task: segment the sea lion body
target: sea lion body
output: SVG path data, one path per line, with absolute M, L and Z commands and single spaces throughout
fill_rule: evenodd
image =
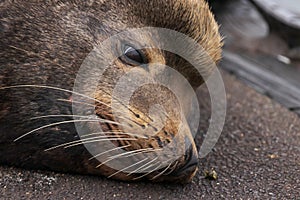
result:
M 202 0 L 177 1 L 173 0 L 162 1 L 150 0 L 145 1 L 135 0 L 122 1 L 118 0 L 74 1 L 32 1 L 1 1 L 0 6 L 0 132 L 0 163 L 24 168 L 52 170 L 56 171 L 103 175 L 122 180 L 136 180 L 143 174 L 137 173 L 127 174 L 113 169 L 95 159 L 89 159 L 92 157 L 83 145 L 79 144 L 69 148 L 50 148 L 80 140 L 73 122 L 59 124 L 59 122 L 73 121 L 72 102 L 72 90 L 78 71 L 84 60 L 92 50 L 96 46 L 109 37 L 126 29 L 145 27 L 160 27 L 172 29 L 186 34 L 200 43 L 216 63 L 220 58 L 221 38 L 218 32 L 218 27 L 213 18 L 206 3 Z M 186 182 L 195 174 L 197 154 L 194 143 L 191 138 L 192 146 L 186 155 L 179 158 L 177 162 L 172 164 L 172 171 L 168 174 L 160 174 L 162 170 L 147 174 L 144 178 L 151 179 L 155 176 L 155 181 L 173 181 Z M 106 83 L 100 84 L 101 90 L 96 94 L 91 94 L 99 104 L 94 110 L 97 115 L 109 120 L 114 120 L 110 116 L 109 106 L 103 106 L 111 103 L 109 99 L 111 85 L 116 80 L 110 76 L 121 74 L 132 66 L 127 65 L 118 60 L 111 65 L 106 75 Z M 122 146 L 128 151 L 146 147 L 156 149 L 163 143 L 171 142 L 175 133 L 170 118 L 170 126 L 164 128 L 164 134 L 160 133 L 154 137 L 139 141 L 114 141 L 117 148 Z M 135 124 L 140 127 L 147 118 L 143 110 L 146 103 L 137 97 L 132 109 L 135 114 Z M 148 54 L 148 60 L 156 60 L 173 63 L 172 56 L 169 58 L 159 51 L 153 51 Z M 190 73 L 188 67 L 182 66 L 183 72 L 196 87 L 203 82 Z M 102 124 L 103 129 L 123 131 L 118 127 Z M 161 95 L 169 94 L 162 89 Z M 186 170 L 187 164 L 191 165 L 190 169 Z M 102 89 L 109 92 L 104 94 Z

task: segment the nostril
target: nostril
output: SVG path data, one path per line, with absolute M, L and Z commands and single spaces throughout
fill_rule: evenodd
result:
M 183 167 L 181 167 L 177 172 L 176 170 L 176 175 L 185 174 L 196 170 L 198 163 L 198 154 L 192 149 L 194 148 L 190 148 L 190 149 L 186 151 L 186 162 Z
M 196 165 L 198 165 L 198 154 L 194 152 L 195 151 L 191 148 L 186 152 L 188 156 L 188 157 L 187 161 L 183 168 L 187 168 L 186 169 Z

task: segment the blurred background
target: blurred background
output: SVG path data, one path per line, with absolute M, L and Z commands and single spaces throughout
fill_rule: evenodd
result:
M 213 0 L 209 0 L 210 5 L 220 26 L 221 32 L 224 38 L 224 52 L 222 61 L 220 67 L 233 74 L 244 82 L 260 92 L 279 102 L 291 110 L 300 114 L 300 0 Z

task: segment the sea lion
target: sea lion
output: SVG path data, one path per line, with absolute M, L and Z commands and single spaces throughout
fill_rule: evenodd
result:
M 0 64 L 0 163 L 8 165 L 32 169 L 39 169 L 86 174 L 96 174 L 127 181 L 146 179 L 156 181 L 189 182 L 197 170 L 198 157 L 194 141 L 190 135 L 189 131 L 175 140 L 178 129 L 179 119 L 177 111 L 173 109 L 177 105 L 176 97 L 170 93 L 167 89 L 160 86 L 145 86 L 133 95 L 130 105 L 120 109 L 119 114 L 125 109 L 130 110 L 131 115 L 128 124 L 143 136 L 143 130 L 152 122 L 160 119 L 150 119 L 148 108 L 153 104 L 161 103 L 168 114 L 166 123 L 161 130 L 152 127 L 154 135 L 142 137 L 136 134 L 126 133 L 112 115 L 111 106 L 112 102 L 111 97 L 116 80 L 127 71 L 142 64 L 146 65 L 152 62 L 157 62 L 176 67 L 184 75 L 194 88 L 200 85 L 203 81 L 195 72 L 187 62 L 177 56 L 154 48 L 141 50 L 134 48 L 134 38 L 119 46 L 100 50 L 106 52 L 111 52 L 117 49 L 121 51 L 123 56 L 113 62 L 105 72 L 103 79 L 95 93 L 91 94 L 86 98 L 92 99 L 93 104 L 86 106 L 94 106 L 94 116 L 99 117 L 95 120 L 102 127 L 103 133 L 95 133 L 93 138 L 90 134 L 85 140 L 79 137 L 74 124 L 75 120 L 72 105 L 76 106 L 85 104 L 74 100 L 74 95 L 72 91 L 78 70 L 93 48 L 109 37 L 130 28 L 151 27 L 161 27 L 178 31 L 192 38 L 200 44 L 214 62 L 218 61 L 221 56 L 222 39 L 218 31 L 218 26 L 205 0 L 142 0 L 118 0 L 66 1 L 62 0 L 40 1 L 35 0 L 25 1 L 13 1 L 5 0 L 0 3 Z M 113 168 L 108 165 L 109 160 L 101 163 L 81 144 L 94 141 L 94 147 L 102 154 L 109 153 L 101 151 L 102 145 L 100 138 L 110 140 L 115 148 L 108 151 L 121 149 L 128 154 L 145 154 L 149 151 L 157 152 L 166 144 L 171 143 L 170 151 L 175 151 L 181 146 L 190 145 L 185 153 L 175 161 L 165 160 L 166 167 L 160 169 L 158 165 L 164 161 L 158 160 L 154 163 L 154 159 L 140 163 L 140 167 L 131 173 Z M 88 130 L 93 129 L 87 121 L 92 120 L 83 116 L 76 119 L 88 123 L 81 125 Z M 152 170 L 146 173 L 140 169 L 147 167 Z M 112 160 L 117 160 L 122 156 L 108 157 Z M 212 70 L 204 67 L 204 71 Z M 151 39 L 143 37 L 145 41 Z

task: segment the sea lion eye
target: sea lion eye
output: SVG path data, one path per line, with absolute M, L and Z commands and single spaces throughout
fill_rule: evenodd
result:
M 138 50 L 131 46 L 127 45 L 125 45 L 123 49 L 123 56 L 121 56 L 121 60 L 127 64 L 135 66 L 138 65 L 145 64 L 147 63 L 144 53 L 139 50 Z

